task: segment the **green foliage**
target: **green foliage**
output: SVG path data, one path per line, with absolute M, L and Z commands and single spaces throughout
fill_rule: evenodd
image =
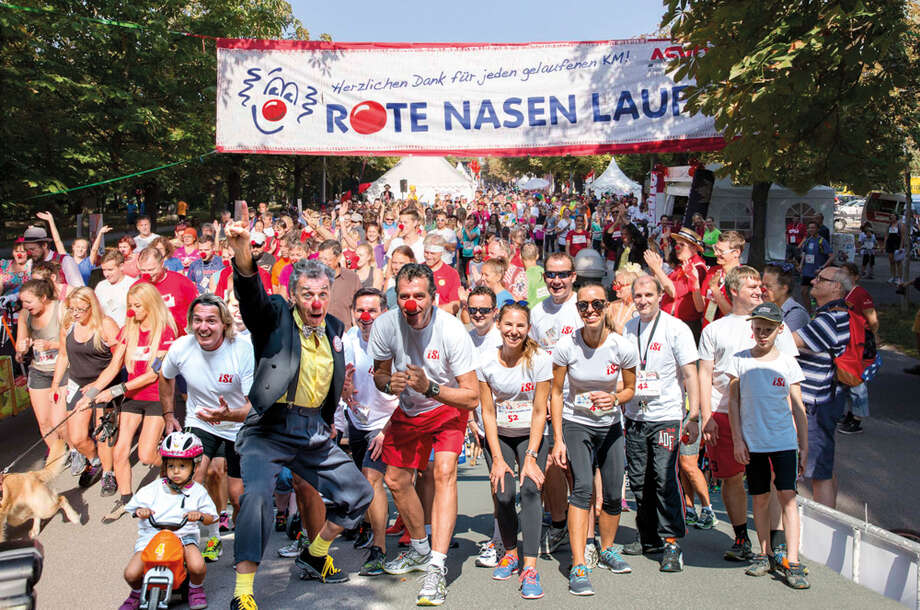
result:
M 686 76 L 696 79 L 696 86 L 687 90 L 689 111 L 709 114 L 730 142 L 720 154 L 726 172 L 739 183 L 778 182 L 803 192 L 816 184 L 846 184 L 857 193 L 876 188 L 902 189 L 908 146 L 920 141 L 917 87 L 920 82 L 916 28 L 907 18 L 907 0 L 765 1 L 753 3 L 728 0 L 665 0 L 666 12 L 661 23 L 671 26 L 671 35 L 691 47 L 709 47 L 710 52 L 673 61 L 677 79 Z

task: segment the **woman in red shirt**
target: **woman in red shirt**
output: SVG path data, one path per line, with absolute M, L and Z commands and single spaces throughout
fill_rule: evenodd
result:
M 698 234 L 690 228 L 682 227 L 679 232 L 670 234 L 674 244 L 674 253 L 679 265 L 668 274 L 664 274 L 662 258 L 650 250 L 646 251 L 645 260 L 651 272 L 661 284 L 664 293 L 661 302 L 661 309 L 687 323 L 698 341 L 702 328 L 701 320 L 704 307 L 704 300 L 700 291 L 700 287 L 706 275 L 707 268 L 700 254 L 705 246 Z
M 177 331 L 174 320 L 157 289 L 149 282 L 137 282 L 129 289 L 127 297 L 127 317 L 111 362 L 96 381 L 83 388 L 84 397 L 76 407 L 83 408 L 91 401 L 102 405 L 120 396 L 125 396 L 119 417 L 117 441 L 113 451 L 114 467 L 119 496 L 110 512 L 103 519 L 104 523 L 114 521 L 123 514 L 125 505 L 132 496 L 131 466 L 129 457 L 136 430 L 141 428 L 138 444 L 138 458 L 144 465 L 155 466 L 159 464 L 158 446 L 164 427 L 158 388 L 158 375 L 159 363 L 176 337 Z M 108 388 L 109 384 L 115 380 L 123 366 L 128 370 L 127 382 Z

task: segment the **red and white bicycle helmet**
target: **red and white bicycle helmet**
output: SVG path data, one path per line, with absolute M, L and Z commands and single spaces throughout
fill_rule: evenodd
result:
M 160 455 L 165 458 L 179 458 L 194 459 L 196 463 L 200 461 L 204 451 L 203 446 L 199 438 L 193 434 L 188 432 L 177 431 L 170 434 L 162 441 L 159 450 Z

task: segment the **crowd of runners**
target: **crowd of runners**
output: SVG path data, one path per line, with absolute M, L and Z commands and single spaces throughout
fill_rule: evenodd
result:
M 303 211 L 270 209 L 267 203 L 200 224 L 183 218 L 168 234 L 155 234 L 146 216 L 113 247 L 102 249 L 103 226 L 93 244 L 78 238 L 67 252 L 51 214 L 41 212 L 0 266 L 3 296 L 22 304 L 16 318 L 16 360 L 28 367 L 28 388 L 38 425 L 48 444 L 60 436 L 70 445 L 70 473 L 114 502 L 104 522 L 130 514 L 140 519 L 138 539 L 124 576 L 132 591 L 120 610 L 138 608 L 142 575 L 139 554 L 154 533 L 148 518 L 187 515 L 191 522 L 180 533 L 190 577 L 189 606 L 204 609 L 206 564 L 221 557 L 223 532 L 234 531 L 235 609 L 257 608 L 252 585 L 273 529 L 293 531 L 295 540 L 277 553 L 293 558 L 305 577 L 332 584 L 349 580 L 328 552 L 341 533 L 369 554 L 359 574 L 372 578 L 422 571 L 418 605 L 440 605 L 447 597 L 446 563 L 458 510 L 458 457 L 483 451 L 494 505 L 494 528 L 476 561 L 497 580 L 516 579 L 521 597 L 538 600 L 556 579 L 538 570 L 537 556 L 570 547 L 569 592 L 591 596 L 595 568 L 628 574 L 630 555 L 656 555 L 664 573 L 682 571 L 686 528 L 712 529 L 716 523 L 709 489 L 719 487 L 735 538 L 724 559 L 743 563 L 751 577 L 775 573 L 791 588 L 808 588 L 807 572 L 798 559 L 797 482 L 807 480 L 817 501 L 835 505 L 835 432 L 858 432 L 869 407 L 865 382 L 840 370 L 856 339 L 878 330 L 878 317 L 855 264 L 834 265 L 828 231 L 820 218 L 789 225 L 787 259 L 758 270 L 744 264 L 746 236 L 698 216 L 683 225 L 631 197 L 549 197 L 510 190 L 482 190 L 473 198 L 402 199 L 388 188 L 377 201 L 344 202 Z M 140 489 L 132 478 L 132 447 L 137 437 L 137 460 L 162 475 Z M 620 514 L 635 509 L 638 538 L 616 544 Z M 757 545 L 752 544 L 747 527 L 748 496 L 752 498 Z M 388 493 L 399 515 L 391 524 Z M 636 504 L 626 501 L 627 481 Z

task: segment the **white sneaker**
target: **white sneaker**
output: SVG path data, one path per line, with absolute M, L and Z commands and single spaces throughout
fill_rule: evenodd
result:
M 480 553 L 476 560 L 476 565 L 480 567 L 493 568 L 497 566 L 501 558 L 504 554 L 504 548 L 500 541 L 490 541 L 482 545 Z
M 585 550 L 585 564 L 590 570 L 596 568 L 599 562 L 599 553 L 596 545 L 589 541 L 586 545 Z

